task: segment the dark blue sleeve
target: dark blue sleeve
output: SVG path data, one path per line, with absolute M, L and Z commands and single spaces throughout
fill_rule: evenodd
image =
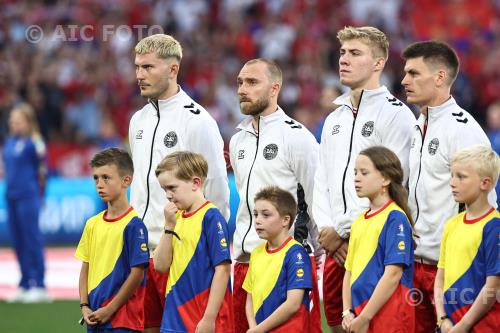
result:
M 228 236 L 227 222 L 217 208 L 210 208 L 206 213 L 203 222 L 203 232 L 206 238 L 208 250 L 208 254 L 212 265 L 214 267 L 225 261 L 231 261 L 229 249 Z
M 301 245 L 295 244 L 288 250 L 286 255 L 284 264 L 286 269 L 287 279 L 287 284 L 286 289 L 288 290 L 297 289 L 312 290 L 312 281 L 311 260 L 309 256 L 305 250 Z
M 412 230 L 409 222 L 406 216 L 400 211 L 395 210 L 390 213 L 384 227 L 385 231 L 383 231 L 384 237 L 384 265 L 401 264 L 407 267 L 411 264 L 413 251 Z
M 489 276 L 496 276 L 500 275 L 500 219 L 494 218 L 486 224 L 483 230 L 483 239 L 482 244 L 483 248 L 486 258 L 485 257 L 486 275 Z
M 129 260 L 129 266 L 132 267 L 141 265 L 148 266 L 149 262 L 148 238 L 148 234 L 147 229 L 141 219 L 135 216 L 128 224 L 124 232 L 124 238 L 125 242 L 124 246 L 128 254 Z

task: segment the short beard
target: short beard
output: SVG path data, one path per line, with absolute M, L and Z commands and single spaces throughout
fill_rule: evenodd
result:
M 240 108 L 243 114 L 245 115 L 256 116 L 262 113 L 269 105 L 269 100 L 268 95 L 264 97 L 259 99 L 255 102 L 248 105 L 242 106 L 240 102 Z

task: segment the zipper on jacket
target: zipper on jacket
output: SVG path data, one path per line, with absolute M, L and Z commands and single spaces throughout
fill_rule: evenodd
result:
M 157 117 L 158 119 L 153 133 L 151 145 L 150 157 L 149 164 L 146 181 L 147 191 L 147 195 L 146 204 L 144 212 L 142 219 L 144 221 L 149 206 L 150 196 L 150 188 L 149 179 L 151 171 L 153 159 L 154 142 L 155 140 L 156 132 L 160 122 L 160 115 L 158 101 L 151 100 L 150 102 L 154 107 L 157 113 Z
M 260 126 L 260 116 L 259 118 L 257 126 L 256 146 L 256 150 L 254 158 L 248 174 L 246 193 L 246 203 L 249 214 L 249 223 L 248 228 L 242 240 L 242 252 L 245 254 L 249 254 L 245 251 L 244 246 L 245 240 L 247 236 L 251 229 L 253 222 L 253 213 L 250 208 L 249 199 L 249 189 L 251 174 L 253 168 L 256 160 L 259 149 Z
M 345 185 L 346 175 L 349 165 L 351 157 L 353 140 L 353 135 L 357 116 L 360 110 L 360 106 L 364 92 L 364 90 L 362 90 L 359 101 L 358 106 L 356 113 L 352 109 L 354 118 L 352 125 L 351 135 L 350 139 L 349 152 L 347 161 L 345 169 L 343 174 L 342 185 L 342 194 L 344 209 L 344 214 L 346 214 L 347 210 L 346 196 L 345 191 Z
M 421 136 L 421 143 L 419 161 L 419 166 L 418 170 L 417 179 L 415 183 L 415 189 L 414 194 L 416 206 L 416 210 L 417 210 L 414 222 L 415 225 L 417 221 L 419 216 L 419 205 L 417 197 L 417 189 L 418 183 L 420 176 L 421 173 L 422 155 L 424 144 L 425 136 L 427 132 L 428 128 L 428 113 L 429 111 L 427 109 L 427 116 L 425 121 L 424 126 L 426 129 L 424 134 L 418 125 L 417 126 L 417 127 Z

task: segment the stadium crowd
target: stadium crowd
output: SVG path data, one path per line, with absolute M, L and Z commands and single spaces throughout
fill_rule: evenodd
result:
M 24 99 L 35 107 L 43 135 L 49 144 L 49 163 L 51 174 L 61 174 L 50 158 L 51 151 L 63 144 L 110 146 L 125 140 L 130 117 L 144 102 L 137 92 L 133 61 L 133 46 L 148 29 L 131 29 L 136 26 L 155 27 L 177 37 L 186 50 L 179 81 L 189 94 L 209 111 L 217 121 L 226 144 L 235 130 L 235 126 L 241 119 L 236 91 L 236 77 L 241 64 L 248 59 L 264 57 L 276 60 L 284 71 L 284 84 L 279 103 L 288 113 L 314 131 L 330 109 L 321 102 L 322 88 L 339 86 L 337 73 L 339 46 L 334 33 L 346 25 L 374 25 L 386 32 L 390 40 L 390 57 L 381 81 L 398 97 L 402 97 L 402 61 L 400 54 L 404 46 L 415 40 L 437 38 L 448 42 L 458 51 L 461 62 L 461 73 L 454 87 L 454 97 L 484 125 L 487 106 L 500 99 L 500 2 L 492 0 L 465 1 L 393 0 L 380 2 L 372 0 L 357 1 L 335 0 L 247 0 L 243 1 L 173 0 L 141 1 L 119 0 L 108 2 L 89 0 L 70 1 L 48 0 L 41 2 L 8 0 L 3 2 L 0 16 L 0 145 L 6 139 L 8 113 L 14 104 Z M 32 25 L 40 26 L 44 38 L 30 43 L 28 32 Z

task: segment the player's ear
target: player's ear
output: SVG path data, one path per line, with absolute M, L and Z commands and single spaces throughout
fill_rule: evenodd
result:
M 388 187 L 390 185 L 391 181 L 390 179 L 384 178 L 383 177 L 382 184 L 384 187 Z
M 282 227 L 284 227 L 288 228 L 290 225 L 291 218 L 290 215 L 285 215 L 284 217 L 283 215 L 282 223 Z
M 384 69 L 386 61 L 385 58 L 381 57 L 377 57 L 376 60 L 374 67 L 376 71 L 382 71 Z
M 180 66 L 177 62 L 173 62 L 169 64 L 169 72 L 173 77 L 177 77 L 179 72 Z
M 488 192 L 492 189 L 493 185 L 492 178 L 488 176 L 485 177 L 481 179 L 480 188 L 483 191 L 488 191 Z
M 436 86 L 439 87 L 443 86 L 448 84 L 448 73 L 443 69 L 441 69 L 437 71 L 435 77 Z
M 193 190 L 196 190 L 202 187 L 202 181 L 200 177 L 195 176 L 195 177 L 192 178 L 193 188 Z
M 123 184 L 128 187 L 128 185 L 129 187 L 132 181 L 132 177 L 131 175 L 127 175 L 125 176 L 124 176 L 122 180 L 123 180 Z

